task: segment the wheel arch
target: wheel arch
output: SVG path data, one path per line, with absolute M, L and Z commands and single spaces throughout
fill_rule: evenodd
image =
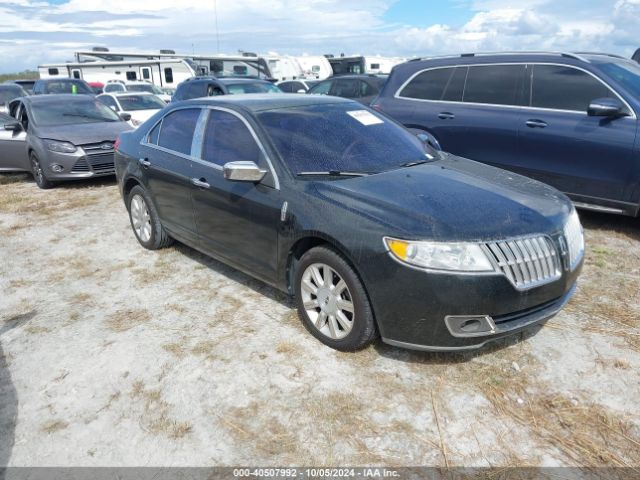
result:
M 143 184 L 137 178 L 133 177 L 129 177 L 124 180 L 123 185 L 122 193 L 123 199 L 126 204 L 128 195 L 135 186 L 140 186 L 144 188 Z

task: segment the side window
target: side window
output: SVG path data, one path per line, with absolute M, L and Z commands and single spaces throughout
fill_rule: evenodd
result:
M 214 84 L 207 84 L 207 90 L 206 95 L 210 97 L 212 96 L 216 96 L 221 95 L 223 94 L 222 90 L 217 86 Z
M 261 150 L 249 130 L 242 120 L 230 113 L 217 110 L 211 110 L 205 132 L 202 151 L 203 160 L 221 166 L 229 162 L 238 161 L 252 161 L 259 165 L 261 157 Z
M 359 86 L 360 81 L 352 79 L 338 79 L 336 82 L 336 86 L 334 90 L 333 95 L 346 98 L 360 98 L 362 95 Z
M 377 94 L 378 93 L 378 89 L 374 86 L 364 81 L 359 81 L 360 87 L 360 96 L 363 97 L 372 96 Z
M 48 70 L 48 74 L 53 76 L 58 75 L 59 75 L 59 69 L 57 68 L 49 68 Z
M 78 79 L 82 78 L 79 70 L 73 70 L 72 72 L 73 78 Z
M 278 86 L 282 91 L 286 93 L 290 93 L 294 92 L 293 87 L 293 82 L 283 82 L 285 83 L 278 84 Z
M 117 105 L 113 97 L 106 95 L 102 96 L 97 97 L 98 100 L 115 111 L 119 110 Z
M 190 155 L 193 137 L 198 118 L 200 114 L 200 109 L 193 108 L 174 111 L 165 116 L 162 122 L 162 127 L 158 141 L 158 145 L 167 149 L 186 155 Z
M 173 83 L 173 73 L 172 68 L 165 68 L 164 71 L 165 77 L 165 81 L 168 83 Z
M 533 77 L 531 106 L 541 108 L 586 112 L 591 101 L 605 97 L 613 97 L 614 95 L 606 86 L 584 71 L 569 67 L 549 65 L 533 65 Z
M 162 123 L 163 122 L 159 122 L 149 133 L 147 137 L 147 142 L 151 144 L 156 145 L 158 144 L 158 139 Z
M 325 81 L 320 83 L 314 87 L 308 92 L 312 94 L 328 95 L 331 89 L 331 87 L 332 81 Z
M 467 73 L 467 67 L 456 67 L 454 68 L 442 68 L 425 71 L 417 75 L 400 93 L 401 97 L 420 99 L 424 100 L 451 101 L 462 101 L 465 80 Z
M 137 80 L 137 75 L 135 71 L 127 71 L 126 73 L 126 77 L 128 81 L 132 81 Z
M 148 80 L 150 79 L 150 70 L 146 68 L 142 69 L 142 75 L 143 79 Z
M 469 103 L 491 104 L 498 105 L 522 105 L 527 102 L 523 102 L 524 95 L 525 65 L 491 65 L 487 66 L 470 66 L 465 87 L 463 101 Z

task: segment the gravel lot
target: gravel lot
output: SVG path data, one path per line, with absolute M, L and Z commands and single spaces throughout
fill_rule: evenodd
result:
M 303 329 L 290 301 L 277 291 L 181 245 L 159 252 L 144 251 L 135 241 L 114 180 L 67 185 L 41 192 L 27 175 L 0 175 L 0 466 L 94 466 L 373 465 L 505 466 L 524 465 L 587 465 L 640 466 L 640 220 L 581 212 L 587 235 L 587 260 L 577 295 L 561 314 L 534 333 L 506 341 L 475 354 L 461 355 L 414 353 L 378 344 L 355 354 L 338 353 L 321 345 Z

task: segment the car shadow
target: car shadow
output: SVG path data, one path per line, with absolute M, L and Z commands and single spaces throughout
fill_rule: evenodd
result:
M 640 240 L 640 219 L 632 217 L 606 213 L 596 212 L 584 210 L 578 210 L 579 216 L 583 227 L 590 230 L 605 231 L 614 231 L 627 237 L 631 240 Z
M 17 392 L 11 378 L 7 357 L 2 348 L 2 338 L 7 332 L 28 322 L 36 315 L 36 311 L 34 310 L 24 314 L 12 317 L 0 324 L 0 480 L 4 480 L 6 472 L 6 468 L 9 462 L 15 440 L 15 430 L 17 421 L 18 403 Z

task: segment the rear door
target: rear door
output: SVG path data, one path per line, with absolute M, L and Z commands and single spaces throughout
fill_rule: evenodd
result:
M 171 233 L 181 239 L 197 242 L 197 236 L 191 202 L 191 152 L 195 130 L 201 112 L 201 108 L 185 108 L 171 111 L 151 131 L 141 146 L 143 157 L 139 160 L 150 192 L 153 198 L 163 224 Z
M 277 232 L 282 204 L 281 196 L 265 152 L 252 129 L 239 113 L 222 109 L 211 109 L 203 131 L 202 149 L 193 162 L 193 179 L 192 194 L 194 214 L 202 248 L 214 256 L 221 257 L 240 268 L 248 271 L 264 280 L 271 282 L 275 279 L 277 266 Z M 252 161 L 269 172 L 262 183 L 231 182 L 223 178 L 223 165 L 235 161 Z
M 19 119 L 24 108 L 21 102 L 14 102 L 11 106 L 11 110 L 17 118 L 4 114 L 0 114 L 0 170 L 29 170 L 29 164 L 27 156 L 27 149 L 26 140 L 27 134 L 23 128 L 16 131 L 5 130 L 3 126 L 7 123 L 12 123 Z
M 582 69 L 566 65 L 535 64 L 532 72 L 531 107 L 519 124 L 520 144 L 518 159 L 513 165 L 518 171 L 549 184 L 570 195 L 575 200 L 597 204 L 604 200 L 618 202 L 630 199 L 629 180 L 633 167 L 632 157 L 637 125 L 635 115 L 614 119 L 587 116 L 588 105 L 594 100 L 605 97 L 618 98 L 612 89 L 593 75 Z

